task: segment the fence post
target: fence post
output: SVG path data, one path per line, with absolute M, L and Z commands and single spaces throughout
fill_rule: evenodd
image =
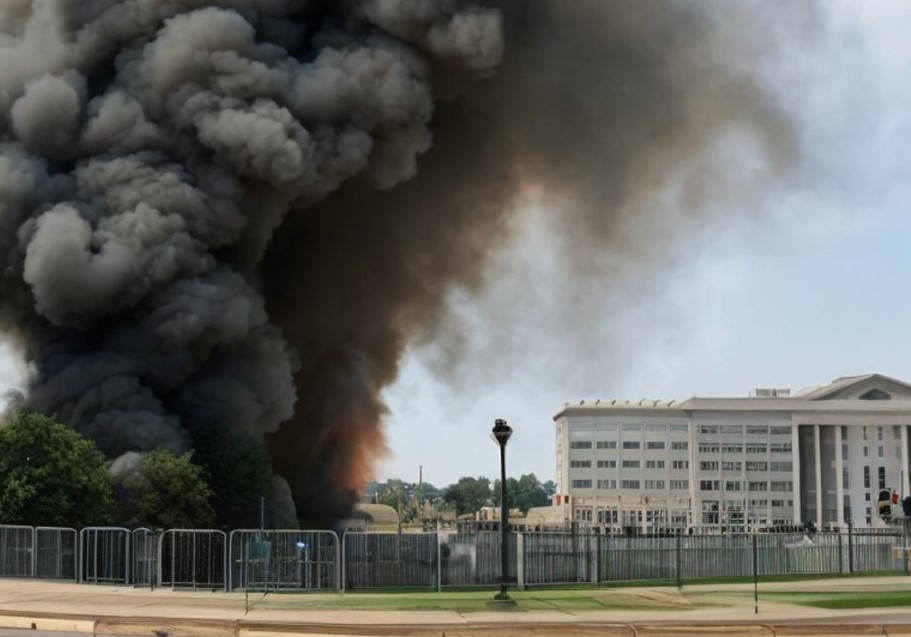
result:
M 754 585 L 754 613 L 758 615 L 758 560 L 757 541 L 757 537 L 755 533 L 752 534 L 752 561 Z
M 849 573 L 854 573 L 854 553 L 853 530 L 853 523 L 849 521 L 848 526 L 848 546 L 849 568 Z
M 345 560 L 346 560 L 346 539 L 348 534 L 348 530 L 345 530 L 340 538 L 336 533 L 336 537 L 338 541 L 337 550 L 338 561 L 337 570 L 339 579 L 338 582 L 340 594 L 345 592 L 346 586 L 347 572 Z
M 589 579 L 590 583 L 597 584 L 598 582 L 598 551 L 597 553 L 599 534 L 597 533 L 589 535 L 588 546 L 590 575 Z
M 838 570 L 839 574 L 844 574 L 843 553 L 843 538 L 841 533 L 839 531 L 838 536 Z
M 676 559 L 675 558 L 676 566 L 676 579 L 678 591 L 682 591 L 683 586 L 682 565 L 682 535 L 678 532 L 676 536 L 676 553 L 675 551 Z
M 525 579 L 525 538 L 523 533 L 516 533 L 516 540 L 517 580 L 517 590 L 526 590 Z
M 35 527 L 30 528 L 32 532 L 31 571 L 31 577 L 36 578 L 37 568 L 38 542 L 37 531 Z

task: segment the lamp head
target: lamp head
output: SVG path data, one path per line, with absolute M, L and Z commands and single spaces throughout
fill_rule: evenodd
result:
M 502 419 L 497 419 L 491 433 L 492 437 L 498 445 L 505 446 L 512 433 L 512 428 L 508 426 L 506 421 Z

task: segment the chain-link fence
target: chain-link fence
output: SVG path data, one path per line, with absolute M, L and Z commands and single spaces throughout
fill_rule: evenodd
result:
M 229 542 L 228 590 L 339 590 L 341 586 L 341 550 L 338 536 L 330 531 L 266 530 L 236 530 L 231 532 Z
M 498 531 L 419 533 L 346 533 L 341 540 L 332 531 L 236 530 L 229 535 L 217 530 L 170 530 L 158 533 L 148 529 L 93 527 L 77 530 L 45 527 L 0 526 L 0 577 L 31 577 L 99 583 L 239 590 L 320 590 L 492 586 L 500 582 L 501 539 Z M 908 534 L 897 531 L 804 534 L 706 535 L 659 537 L 602 535 L 573 531 L 508 534 L 508 579 L 522 586 L 574 583 L 675 580 L 679 583 L 719 578 L 745 578 L 759 576 L 911 571 Z

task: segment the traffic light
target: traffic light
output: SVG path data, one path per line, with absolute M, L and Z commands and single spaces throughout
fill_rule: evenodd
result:
M 891 517 L 892 513 L 892 506 L 893 498 L 891 489 L 884 489 L 879 491 L 878 500 L 878 508 L 879 516 L 886 519 Z

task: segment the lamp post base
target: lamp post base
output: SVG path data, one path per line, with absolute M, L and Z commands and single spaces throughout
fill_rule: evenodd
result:
M 516 601 L 509 597 L 505 584 L 494 597 L 494 599 L 487 602 L 487 610 L 517 610 L 517 605 Z

